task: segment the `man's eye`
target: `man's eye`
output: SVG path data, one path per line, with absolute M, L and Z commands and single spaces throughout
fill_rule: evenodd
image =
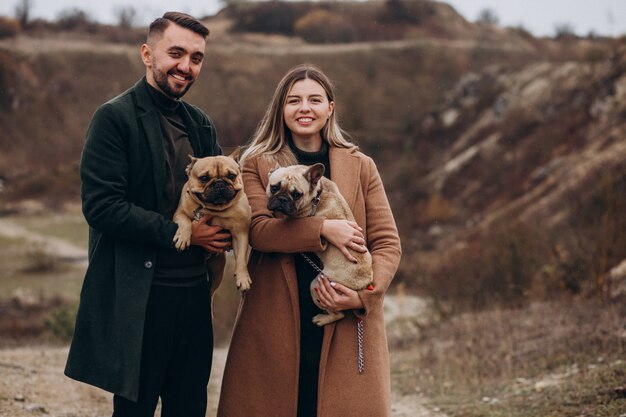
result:
M 270 191 L 273 195 L 274 194 L 280 190 L 280 184 L 275 184 L 270 186 Z
M 297 200 L 301 198 L 302 197 L 302 193 L 295 191 L 294 190 L 291 194 L 291 195 L 294 200 Z

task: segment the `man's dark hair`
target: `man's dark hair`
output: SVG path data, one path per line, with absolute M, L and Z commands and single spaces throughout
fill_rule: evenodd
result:
M 200 35 L 205 39 L 209 36 L 209 29 L 197 19 L 190 15 L 179 12 L 167 12 L 161 17 L 156 19 L 150 24 L 148 32 L 148 40 L 156 36 L 160 37 L 169 25 L 173 23 L 190 30 Z

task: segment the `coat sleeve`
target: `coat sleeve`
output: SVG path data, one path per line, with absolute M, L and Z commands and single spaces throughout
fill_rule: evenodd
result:
M 368 174 L 361 180 L 365 185 L 364 189 L 366 222 L 367 244 L 372 256 L 374 279 L 374 291 L 364 290 L 359 291 L 359 295 L 364 305 L 365 310 L 364 315 L 371 311 L 375 304 L 381 303 L 384 294 L 388 288 L 397 270 L 401 256 L 401 245 L 396 225 L 383 185 L 380 175 L 374 162 L 371 158 L 367 158 L 367 165 L 369 169 L 362 171 Z M 363 316 L 362 311 L 356 315 Z
M 176 224 L 154 211 L 150 211 L 128 201 L 129 176 L 130 170 L 127 141 L 131 131 L 129 120 L 110 104 L 105 104 L 96 111 L 88 129 L 86 141 L 81 158 L 80 168 L 81 180 L 81 195 L 84 215 L 88 225 L 103 234 L 137 243 L 166 247 L 170 247 L 177 228 Z
M 301 218 L 292 218 L 278 219 L 273 217 L 272 212 L 267 209 L 268 200 L 263 180 L 267 173 L 261 174 L 259 167 L 259 157 L 244 161 L 243 173 L 244 188 L 252 210 L 252 220 L 250 230 L 250 246 L 259 252 L 276 253 L 318 252 L 324 250 L 327 244 L 321 241 L 321 230 L 324 218 L 320 216 Z

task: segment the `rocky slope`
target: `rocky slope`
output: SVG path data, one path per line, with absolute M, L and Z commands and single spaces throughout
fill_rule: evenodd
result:
M 451 282 L 480 292 L 504 275 L 502 291 L 525 295 L 539 276 L 547 272 L 545 291 L 556 289 L 607 291 L 604 274 L 626 257 L 626 222 L 617 215 L 624 207 L 624 115 L 625 39 L 537 39 L 522 31 L 467 23 L 450 6 L 418 1 L 427 11 L 403 26 L 400 38 L 316 46 L 282 34 L 231 32 L 234 18 L 225 12 L 206 20 L 212 30 L 204 71 L 187 98 L 207 111 L 215 122 L 224 148 L 245 144 L 262 116 L 275 84 L 288 67 L 307 61 L 321 66 L 338 85 L 338 115 L 364 151 L 373 156 L 379 166 L 403 240 L 404 256 L 397 280 L 440 296 Z M 79 188 L 77 170 L 84 132 L 96 106 L 132 85 L 143 72 L 137 46 L 108 42 L 93 34 L 25 34 L 0 42 L 0 147 L 0 205 L 6 211 L 14 201 L 32 197 L 57 206 L 64 200 L 76 201 Z M 355 26 L 372 28 L 385 35 L 376 19 L 382 3 L 347 3 Z M 509 259 L 508 263 L 486 272 L 480 264 L 496 265 L 491 259 Z M 472 269 L 473 281 L 469 283 L 463 270 Z M 518 241 L 505 240 L 506 236 L 519 237 Z M 498 253 L 498 247 L 512 249 Z

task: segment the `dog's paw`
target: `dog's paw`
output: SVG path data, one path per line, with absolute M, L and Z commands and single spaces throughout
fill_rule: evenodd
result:
M 247 274 L 235 274 L 236 280 L 236 284 L 239 291 L 244 292 L 245 292 L 250 289 L 251 285 L 251 279 L 249 275 Z
M 339 320 L 345 316 L 345 314 L 341 312 L 329 312 L 326 314 L 319 314 L 313 317 L 312 322 L 320 327 L 331 323 Z
M 174 246 L 177 250 L 178 251 L 182 251 L 186 249 L 190 246 L 190 235 L 181 232 L 179 227 L 179 229 L 173 239 Z

